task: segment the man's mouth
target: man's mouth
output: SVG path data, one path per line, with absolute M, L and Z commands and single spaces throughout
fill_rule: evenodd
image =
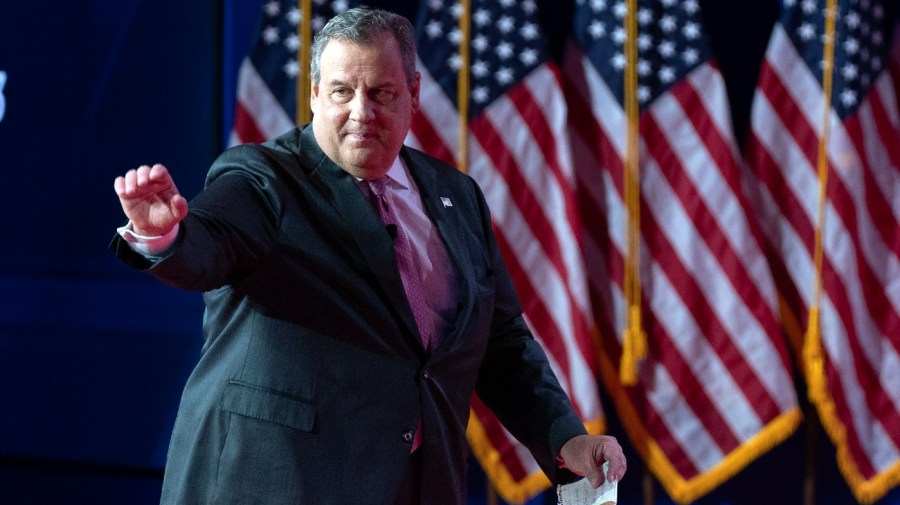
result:
M 347 137 L 356 140 L 366 140 L 373 139 L 377 138 L 377 132 L 356 131 L 354 132 L 349 132 L 345 133 L 345 137 Z

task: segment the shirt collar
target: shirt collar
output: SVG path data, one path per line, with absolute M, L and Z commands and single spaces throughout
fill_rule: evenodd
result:
M 386 174 L 386 176 L 398 184 L 404 189 L 409 189 L 411 185 L 408 172 L 400 157 L 397 156 Z

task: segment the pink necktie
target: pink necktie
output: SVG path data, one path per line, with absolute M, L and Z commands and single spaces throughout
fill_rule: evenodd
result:
M 400 226 L 397 218 L 387 200 L 387 189 L 388 179 L 386 176 L 378 179 L 368 181 L 370 189 L 375 196 L 375 207 L 382 220 L 386 225 L 395 227 L 392 235 L 394 248 L 402 283 L 425 349 L 429 349 L 430 336 L 429 325 L 430 317 L 424 295 L 424 290 L 412 259 L 411 245 L 406 234 Z M 410 452 L 414 452 L 421 444 L 422 438 L 422 428 L 421 422 L 415 431 Z
M 393 243 L 399 271 L 406 295 L 420 333 L 424 347 L 428 350 L 431 336 L 430 325 L 431 318 L 424 293 L 425 292 L 413 261 L 412 248 L 407 235 L 400 226 L 397 217 L 388 202 L 386 193 L 388 181 L 388 177 L 382 177 L 378 179 L 368 181 L 370 189 L 375 196 L 375 206 L 382 220 L 387 226 L 394 226 Z

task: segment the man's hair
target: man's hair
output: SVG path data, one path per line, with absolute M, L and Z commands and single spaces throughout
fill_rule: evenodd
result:
M 364 7 L 358 7 L 346 11 L 334 17 L 315 35 L 311 49 L 310 76 L 313 84 L 318 86 L 321 74 L 320 67 L 322 53 L 327 43 L 333 40 L 347 41 L 357 45 L 364 45 L 372 42 L 384 35 L 392 35 L 399 45 L 403 66 L 409 84 L 414 81 L 416 70 L 416 52 L 414 30 L 411 23 L 406 17 L 383 10 Z

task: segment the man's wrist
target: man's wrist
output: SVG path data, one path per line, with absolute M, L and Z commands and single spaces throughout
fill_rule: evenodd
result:
M 173 228 L 163 235 L 150 236 L 137 233 L 134 229 L 133 223 L 130 221 L 124 226 L 117 228 L 118 233 L 129 245 L 132 249 L 143 254 L 150 255 L 160 255 L 168 250 L 174 243 L 177 237 L 179 229 L 178 222 Z

